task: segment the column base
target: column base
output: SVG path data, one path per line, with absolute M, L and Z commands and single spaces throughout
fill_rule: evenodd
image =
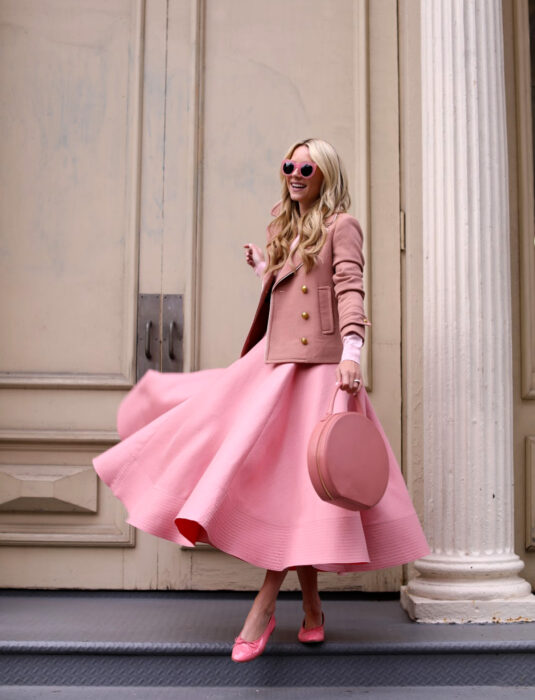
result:
M 465 600 L 442 600 L 420 597 L 408 592 L 408 586 L 401 586 L 401 605 L 410 617 L 417 622 L 434 624 L 455 623 L 459 624 L 472 623 L 504 623 L 535 622 L 535 595 L 531 594 L 524 597 L 509 599 Z

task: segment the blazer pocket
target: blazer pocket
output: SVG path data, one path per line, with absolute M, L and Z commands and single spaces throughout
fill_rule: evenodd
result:
M 332 289 L 328 286 L 321 287 L 318 287 L 318 293 L 319 311 L 321 330 L 323 334 L 330 334 L 334 333 L 334 319 L 332 297 Z

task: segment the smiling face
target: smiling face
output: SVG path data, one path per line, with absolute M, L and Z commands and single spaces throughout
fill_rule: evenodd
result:
M 321 171 L 318 166 L 315 172 L 310 178 L 305 178 L 301 175 L 299 166 L 288 176 L 286 176 L 286 183 L 290 197 L 294 201 L 298 203 L 299 207 L 300 215 L 302 215 L 308 211 L 319 197 L 321 188 L 324 178 Z M 310 155 L 309 148 L 303 145 L 296 148 L 291 156 L 291 160 L 298 164 L 305 162 L 313 162 Z

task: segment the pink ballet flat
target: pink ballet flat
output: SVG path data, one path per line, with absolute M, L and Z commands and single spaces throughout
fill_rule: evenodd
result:
M 257 640 L 250 642 L 245 640 L 240 637 L 236 637 L 232 652 L 232 660 L 236 662 L 247 662 L 261 655 L 265 648 L 268 640 L 275 627 L 275 617 L 272 615 L 264 632 Z
M 322 611 L 322 623 L 320 626 L 310 629 L 306 630 L 304 626 L 305 624 L 305 620 L 303 620 L 303 623 L 298 633 L 298 638 L 300 642 L 305 643 L 318 643 L 324 641 L 324 629 L 325 617 Z

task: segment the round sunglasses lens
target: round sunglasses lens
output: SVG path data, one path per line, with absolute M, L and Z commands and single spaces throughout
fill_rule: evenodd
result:
M 285 175 L 289 175 L 293 172 L 294 168 L 293 164 L 291 162 L 287 161 L 283 164 L 283 171 Z
M 309 164 L 308 164 L 301 166 L 301 175 L 306 178 L 311 176 L 313 171 L 313 166 Z

